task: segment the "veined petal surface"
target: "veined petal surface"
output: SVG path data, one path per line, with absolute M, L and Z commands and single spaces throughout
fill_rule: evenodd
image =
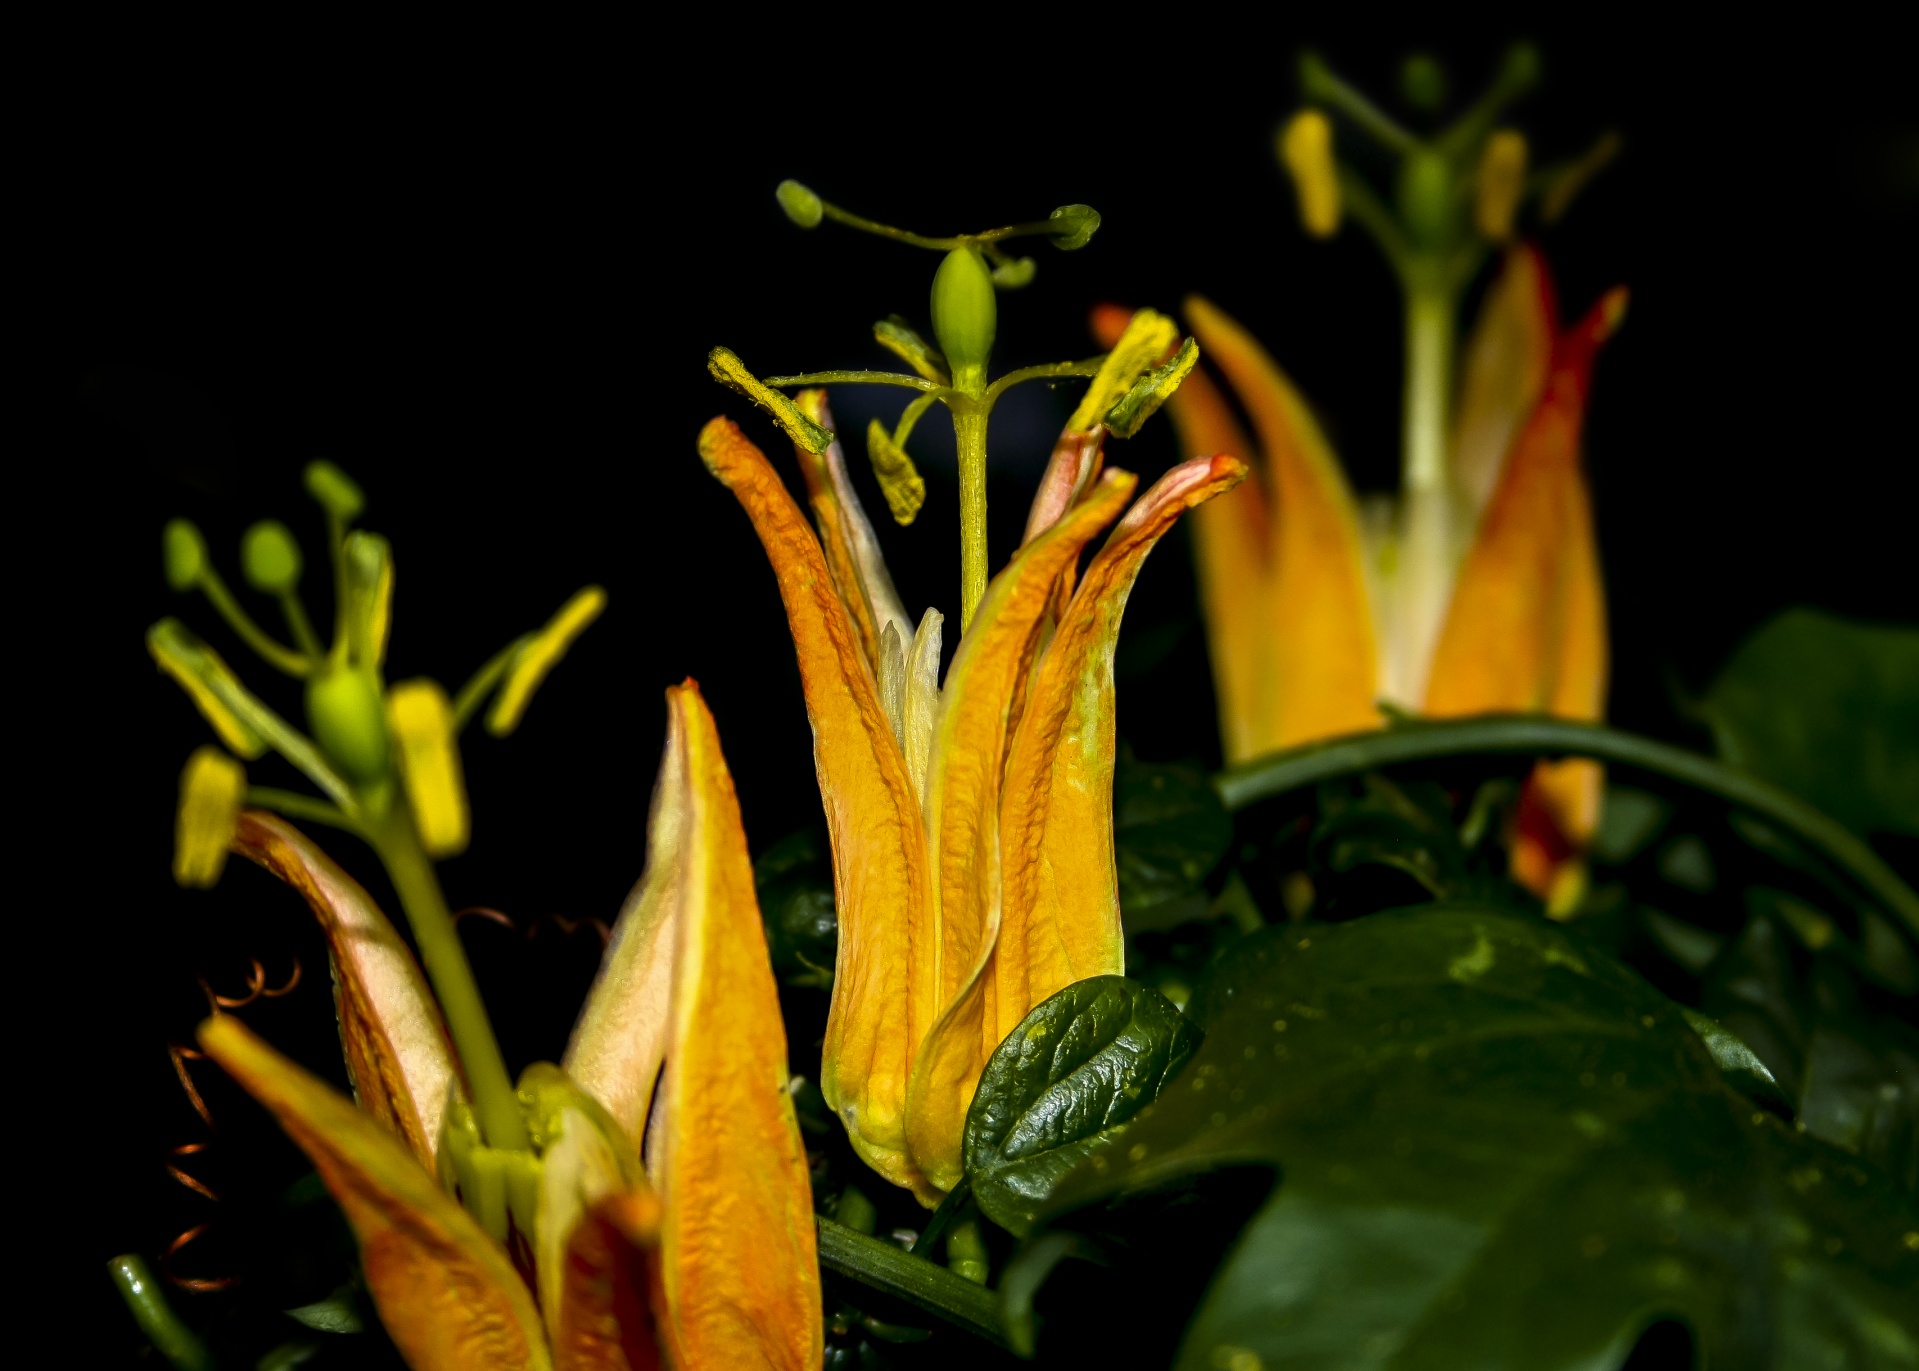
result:
M 1223 372 L 1254 423 L 1268 498 L 1266 584 L 1263 595 L 1249 596 L 1264 607 L 1258 635 L 1271 655 L 1255 670 L 1253 707 L 1244 726 L 1228 723 L 1229 761 L 1377 725 L 1378 651 L 1356 509 L 1343 472 L 1301 397 L 1274 361 L 1242 327 L 1205 299 L 1191 296 L 1186 305 L 1188 319 L 1207 357 Z M 1202 519 L 1195 531 L 1202 544 L 1214 537 L 1216 526 Z M 1238 618 L 1211 627 L 1214 633 L 1242 631 Z M 1172 400 L 1178 418 L 1181 394 L 1194 391 L 1194 377 Z
M 661 1294 L 658 1248 L 662 1206 L 656 1193 L 649 1188 L 610 1194 L 590 1208 L 574 1228 L 566 1248 L 559 1324 L 552 1338 L 555 1371 L 656 1371 L 664 1365 L 652 1300 Z
M 1000 922 L 999 813 L 1002 780 L 1016 700 L 1030 670 L 1039 630 L 1064 567 L 1117 516 L 1137 485 L 1132 474 L 1109 469 L 1084 500 L 1020 553 L 991 584 L 949 670 L 938 722 L 928 785 L 927 843 L 935 874 L 936 949 L 931 986 L 937 1018 L 918 1050 L 907 1099 L 907 1132 L 914 1162 L 935 1191 L 949 1191 L 962 1175 L 959 1142 L 978 1075 L 999 1037 L 990 1035 L 998 1020 L 992 980 L 984 975 Z
M 690 1367 L 818 1368 L 823 1343 L 821 1300 L 808 1167 L 787 1085 L 787 1044 L 736 796 L 711 715 L 692 681 L 668 691 L 669 754 L 679 752 L 686 826 L 668 1047 L 648 1140 L 648 1162 L 664 1203 L 661 1250 L 666 1318 L 680 1364 Z
M 413 1371 L 544 1371 L 552 1365 L 540 1316 L 531 1295 L 507 1255 L 388 1130 L 338 1092 L 268 1046 L 231 1015 L 221 1015 L 200 1025 L 199 1044 L 271 1113 L 313 1163 L 359 1239 L 367 1288 L 392 1339 Z
M 988 1026 L 988 1054 L 1038 1003 L 1081 978 L 1124 972 L 1124 949 L 1113 846 L 1112 798 L 1116 733 L 1113 660 L 1125 603 L 1147 554 L 1181 514 L 1234 487 L 1249 469 L 1233 456 L 1189 460 L 1168 473 L 1131 508 L 1091 564 L 1045 651 L 1010 750 L 1001 805 L 1002 915 L 992 962 L 996 1021 Z
M 1468 536 L 1494 491 L 1513 443 L 1546 387 L 1559 328 L 1555 292 L 1543 256 L 1528 243 L 1509 249 L 1500 271 L 1487 292 L 1462 353 L 1459 397 L 1451 453 L 1452 474 Z
M 328 943 L 334 977 L 343 1053 L 361 1108 L 403 1140 L 421 1166 L 435 1175 L 444 1113 L 459 1088 L 458 1071 L 441 1015 L 412 952 L 365 890 L 303 834 L 281 818 L 258 810 L 245 810 L 240 814 L 232 850 L 271 872 L 302 895 L 318 919 Z
M 856 631 L 836 590 L 819 543 L 765 457 L 729 419 L 716 418 L 700 434 L 700 452 L 710 471 L 733 491 L 750 518 L 773 566 L 795 644 L 814 745 L 817 775 L 832 844 L 839 931 L 833 998 L 824 1042 L 821 1089 L 864 1161 L 897 1185 L 924 1188 L 907 1155 L 904 1108 L 914 1046 L 931 1024 L 912 1015 L 932 1001 L 931 972 L 930 885 L 918 795 L 870 674 L 863 668 Z

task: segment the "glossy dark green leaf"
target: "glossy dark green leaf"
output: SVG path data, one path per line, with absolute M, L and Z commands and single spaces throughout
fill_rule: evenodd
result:
M 767 934 L 769 953 L 775 973 L 785 984 L 827 989 L 832 985 L 837 949 L 837 924 L 830 850 L 825 833 L 817 829 L 804 829 L 777 842 L 757 859 L 754 866 L 757 895 Z
M 1123 755 L 1115 768 L 1114 815 L 1117 872 L 1122 909 L 1129 916 L 1196 892 L 1232 843 L 1232 822 L 1206 773 L 1196 766 L 1145 764 Z
M 1705 1363 L 1716 1367 L 1909 1366 L 1919 1353 L 1919 1212 L 1884 1173 L 1794 1130 L 1732 1090 L 1677 1006 L 1625 969 L 1547 923 L 1484 906 L 1453 904 L 1390 912 L 1344 924 L 1275 928 L 1246 940 L 1215 975 L 1207 1040 L 1178 1082 L 1131 1124 L 1120 1146 L 1097 1154 L 1061 1184 L 1038 1232 L 1072 1230 L 1077 1212 L 1111 1226 L 1111 1202 L 1158 1193 L 1203 1173 L 1260 1161 L 1280 1180 L 1218 1270 L 1188 1330 L 1177 1365 L 1185 1371 L 1242 1365 L 1272 1370 L 1617 1367 L 1647 1324 L 1668 1316 L 1690 1325 Z
M 1919 1192 L 1919 1037 L 1907 1025 L 1888 1020 L 1871 1032 L 1864 1024 L 1821 1023 L 1814 1028 L 1807 1049 L 1799 1118 L 1810 1133 L 1855 1152 L 1891 1172 L 1908 1191 Z
M 1125 1124 L 1161 1093 L 1199 1046 L 1204 1035 L 1159 992 L 1121 977 L 1104 976 L 1078 981 L 1037 1006 L 996 1049 L 983 1072 L 967 1118 L 963 1151 L 966 1173 L 982 1213 L 1011 1232 L 1024 1235 L 1059 1179 L 1088 1157 L 1110 1146 Z
M 1682 1008 L 1681 1012 L 1714 1059 L 1728 1083 L 1742 1094 L 1790 1118 L 1793 1104 L 1764 1063 L 1742 1039 L 1708 1016 Z
M 1724 759 L 1792 791 L 1857 831 L 1919 834 L 1919 630 L 1854 624 L 1816 611 L 1795 608 L 1767 623 L 1735 653 L 1698 705 Z

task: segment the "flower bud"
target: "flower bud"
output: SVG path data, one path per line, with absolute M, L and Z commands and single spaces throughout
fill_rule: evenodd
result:
M 312 734 L 330 759 L 355 782 L 368 785 L 388 778 L 390 750 L 384 703 L 371 672 L 347 667 L 324 671 L 310 678 L 306 687 L 306 709 Z
M 174 591 L 188 591 L 198 583 L 207 562 L 205 541 L 197 527 L 189 521 L 176 518 L 168 522 L 163 531 L 163 563 L 168 584 Z
M 269 593 L 289 592 L 298 584 L 302 569 L 302 558 L 299 546 L 286 526 L 275 519 L 256 522 L 244 534 L 242 542 L 242 564 L 245 578 L 254 589 Z
M 1448 93 L 1447 75 L 1441 63 L 1431 54 L 1420 53 L 1406 57 L 1400 72 L 1400 93 L 1407 106 L 1423 113 L 1435 113 L 1445 104 Z
M 807 186 L 795 180 L 788 179 L 781 182 L 776 190 L 776 197 L 788 218 L 797 225 L 805 229 L 813 229 L 823 220 L 823 205 L 819 196 Z
M 1297 112 L 1282 130 L 1278 142 L 1278 154 L 1296 186 L 1301 224 L 1312 237 L 1329 238 L 1337 232 L 1341 220 L 1342 201 L 1332 143 L 1332 127 L 1326 116 L 1318 110 L 1308 109 Z
M 364 496 L 357 484 L 332 462 L 317 459 L 305 468 L 304 481 L 308 493 L 333 517 L 343 523 L 351 522 L 363 511 L 365 504 Z
M 955 386 L 964 392 L 984 387 L 986 368 L 995 339 L 997 306 L 991 276 L 979 253 L 968 246 L 949 251 L 937 272 L 931 293 L 931 310 L 936 338 L 951 368 Z
M 1090 205 L 1072 204 L 1055 208 L 1048 217 L 1053 244 L 1059 250 L 1072 251 L 1085 246 L 1101 225 L 1101 216 Z

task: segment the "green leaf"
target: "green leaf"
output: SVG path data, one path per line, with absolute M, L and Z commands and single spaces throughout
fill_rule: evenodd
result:
M 1194 766 L 1144 764 L 1122 754 L 1117 765 L 1114 789 L 1115 841 L 1121 907 L 1130 916 L 1197 891 L 1232 843 L 1233 824 L 1205 772 Z
M 1114 1220 L 1112 1201 L 1171 1190 L 1202 1173 L 1259 1162 L 1275 1168 L 1280 1181 L 1222 1264 L 1188 1329 L 1177 1367 L 1515 1369 L 1617 1367 L 1648 1323 L 1673 1316 L 1692 1328 L 1704 1364 L 1729 1367 L 1910 1366 L 1919 1355 L 1919 1215 L 1890 1179 L 1838 1150 L 1797 1133 L 1732 1090 L 1678 1008 L 1634 975 L 1547 923 L 1460 903 L 1388 913 L 1344 924 L 1279 927 L 1247 939 L 1216 974 L 1207 1040 L 1178 1082 L 1128 1128 L 1125 1148 L 1096 1154 L 1057 1189 L 1047 1227 Z
M 1077 982 L 1039 1004 L 996 1049 L 983 1072 L 966 1121 L 963 1150 L 966 1173 L 982 1213 L 1011 1232 L 1024 1236 L 1058 1180 L 1088 1157 L 1110 1145 L 1128 1121 L 1162 1092 L 1200 1045 L 1204 1035 L 1159 992 L 1117 976 L 1100 976 Z
M 1919 630 L 1853 624 L 1810 609 L 1793 609 L 1767 623 L 1735 653 L 1698 705 L 1722 758 L 1795 793 L 1860 832 L 1919 834 Z
M 1441 789 L 1430 782 L 1401 784 L 1372 773 L 1344 783 L 1329 783 L 1320 787 L 1319 820 L 1309 845 L 1315 876 L 1346 877 L 1358 872 L 1373 875 L 1394 871 L 1411 882 L 1393 881 L 1383 887 L 1371 880 L 1363 887 L 1368 894 L 1383 888 L 1397 896 L 1387 901 L 1396 905 L 1423 894 L 1434 899 L 1459 894 L 1467 879 L 1467 856 L 1452 822 L 1450 805 Z M 1335 913 L 1369 912 L 1378 905 L 1362 896 L 1359 909 L 1337 908 Z M 1354 903 L 1334 897 L 1327 899 L 1329 908 Z M 1330 894 L 1339 882 L 1316 880 Z
M 767 935 L 770 958 L 777 978 L 788 985 L 825 989 L 832 987 L 837 947 L 837 921 L 829 843 L 823 831 L 812 827 L 787 836 L 763 853 L 754 864 L 756 891 Z

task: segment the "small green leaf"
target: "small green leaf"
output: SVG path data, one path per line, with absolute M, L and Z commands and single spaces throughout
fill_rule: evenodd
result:
M 338 1334 L 355 1334 L 364 1331 L 364 1322 L 351 1285 L 345 1285 L 336 1290 L 324 1300 L 284 1311 L 288 1317 L 315 1331 Z
M 1612 865 L 1622 865 L 1638 854 L 1657 835 L 1671 814 L 1671 806 L 1652 793 L 1632 787 L 1610 784 L 1606 787 L 1599 828 L 1592 846 L 1592 854 L 1598 861 Z
M 830 850 L 825 834 L 815 827 L 789 835 L 769 848 L 754 864 L 756 887 L 774 973 L 784 983 L 792 986 L 831 989 L 837 953 L 837 924 Z
M 1279 1180 L 1214 1274 L 1174 1364 L 1183 1371 L 1239 1364 L 1304 1371 L 1349 1367 L 1550 1371 L 1617 1366 L 1648 1323 L 1674 1317 L 1691 1327 L 1702 1365 L 1762 1368 L 1910 1365 L 1919 1345 L 1919 1209 L 1879 1169 L 1794 1130 L 1734 1091 L 1676 1006 L 1635 975 L 1552 925 L 1478 904 L 1447 904 L 1385 913 L 1341 924 L 1281 926 L 1244 940 L 1214 976 L 1207 1040 L 1177 1082 L 1129 1126 L 1122 1145 L 1097 1154 L 1057 1187 L 1033 1242 L 1052 1231 L 1114 1231 L 1128 1196 L 1163 1197 L 1202 1174 L 1264 1162 Z
M 1681 1013 L 1706 1047 L 1732 1087 L 1755 1101 L 1791 1113 L 1791 1101 L 1779 1086 L 1773 1074 L 1743 1040 L 1710 1017 L 1682 1007 Z
M 1197 767 L 1182 765 L 1148 765 L 1123 754 L 1117 765 L 1114 789 L 1115 843 L 1121 905 L 1129 917 L 1198 890 L 1232 843 L 1232 822 L 1206 774 Z
M 1859 832 L 1919 833 L 1919 630 L 1853 624 L 1813 610 L 1795 608 L 1767 623 L 1735 653 L 1698 705 L 1723 759 L 1788 789 Z
M 1024 1236 L 1058 1180 L 1086 1158 L 1110 1145 L 1130 1119 L 1159 1095 L 1198 1047 L 1204 1034 L 1157 991 L 1120 977 L 1102 976 L 1076 982 L 1036 1007 L 998 1047 L 985 1068 L 967 1117 L 963 1152 L 967 1176 L 982 1213 L 1011 1232 Z

